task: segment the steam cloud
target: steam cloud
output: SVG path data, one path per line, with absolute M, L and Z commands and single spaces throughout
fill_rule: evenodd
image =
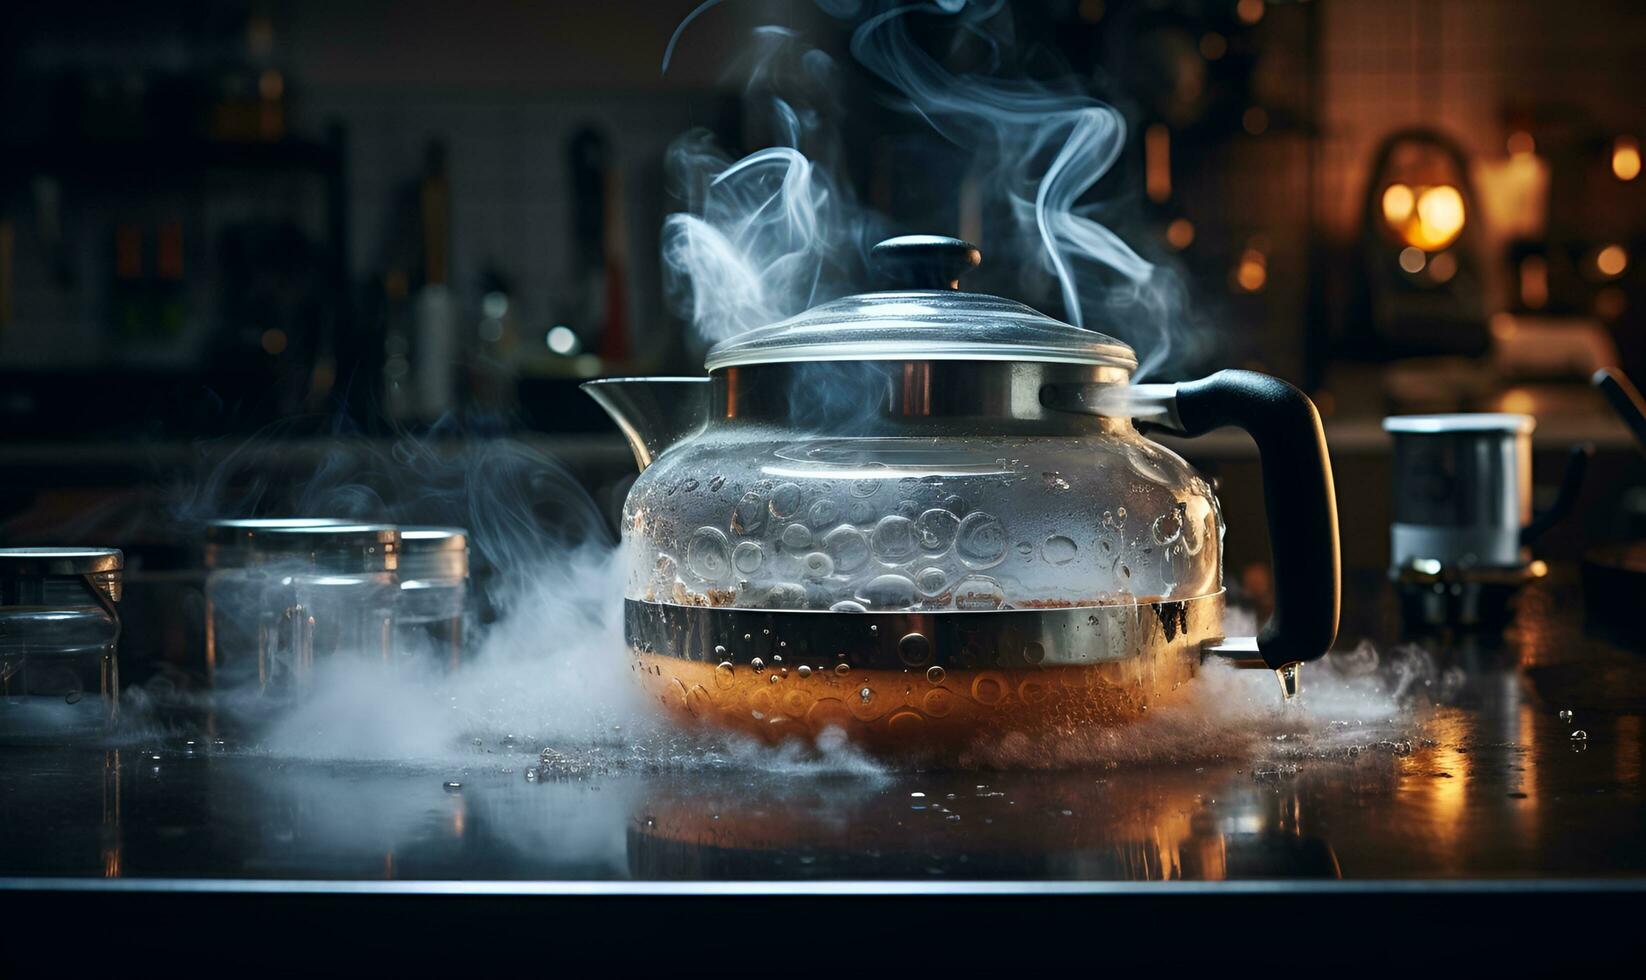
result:
M 1172 270 L 1144 259 L 1099 218 L 1103 205 L 1083 200 L 1117 160 L 1125 146 L 1126 122 L 1115 109 L 1080 92 L 999 73 L 1012 51 L 1005 0 L 888 6 L 870 14 L 852 0 L 819 0 L 825 13 L 854 22 L 850 48 L 856 62 L 897 92 L 906 108 L 971 157 L 971 176 L 989 204 L 1005 208 L 1009 226 L 983 245 L 990 254 L 1029 258 L 1028 268 L 1052 282 L 1068 322 L 1117 335 L 1139 349 L 1141 379 L 1171 365 L 1201 333 L 1185 316 L 1183 284 Z M 828 144 L 826 83 L 839 76 L 835 63 L 782 28 L 757 31 L 758 56 L 748 85 L 751 102 L 765 100 L 776 121 L 777 143 L 734 162 L 699 131 L 678 142 L 669 161 L 688 211 L 669 216 L 664 233 L 665 274 L 671 303 L 709 342 L 723 339 L 863 286 L 863 256 L 889 223 L 851 198 L 848 187 L 829 177 L 839 169 L 815 154 Z M 988 51 L 988 72 L 954 73 L 913 39 L 907 25 L 913 17 L 938 18 Z M 700 6 L 681 24 L 665 55 L 665 70 L 683 31 L 714 2 Z M 796 103 L 769 90 L 799 91 L 808 102 Z

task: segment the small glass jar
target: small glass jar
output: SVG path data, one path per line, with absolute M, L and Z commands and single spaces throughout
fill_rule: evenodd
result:
M 270 528 L 261 533 L 260 567 L 268 573 L 265 609 L 273 615 L 273 631 L 260 642 L 261 655 L 259 674 L 262 691 L 280 696 L 303 697 L 314 686 L 316 668 L 342 657 L 358 657 L 392 664 L 395 619 L 399 597 L 398 564 L 401 532 L 391 524 L 348 524 Z
M 262 567 L 270 552 L 263 535 L 272 530 L 306 527 L 344 526 L 355 522 L 326 518 L 283 517 L 217 520 L 207 526 L 205 536 L 205 664 L 209 684 L 222 689 L 240 689 L 258 681 L 264 639 L 273 635 L 274 618 L 283 614 L 283 609 L 270 609 L 264 597 L 271 584 L 267 568 Z
M 395 652 L 400 661 L 433 662 L 454 670 L 461 662 L 469 589 L 468 533 L 465 529 L 453 527 L 402 526 L 401 531 L 401 551 L 399 563 L 400 597 L 396 620 Z
M 0 548 L 0 741 L 27 741 L 96 734 L 112 727 L 117 715 L 119 689 L 116 650 L 121 627 L 117 605 L 122 591 L 123 556 L 120 550 L 100 548 Z

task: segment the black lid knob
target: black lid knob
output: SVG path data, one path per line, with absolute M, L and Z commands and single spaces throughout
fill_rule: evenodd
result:
M 956 238 L 927 235 L 909 235 L 891 238 L 876 244 L 871 251 L 871 259 L 875 269 L 888 288 L 958 290 L 960 278 L 981 264 L 981 253 L 974 245 Z

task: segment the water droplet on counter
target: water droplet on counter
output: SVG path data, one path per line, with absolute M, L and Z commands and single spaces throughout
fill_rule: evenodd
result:
M 840 525 L 823 537 L 823 548 L 833 561 L 837 570 L 843 573 L 852 572 L 860 568 L 869 560 L 870 548 L 867 537 L 860 531 L 848 525 Z
M 800 487 L 792 483 L 783 483 L 772 490 L 769 505 L 769 509 L 772 516 L 781 520 L 786 520 L 796 514 L 800 509 L 803 499 L 803 493 Z
M 880 520 L 872 533 L 871 544 L 875 557 L 884 562 L 897 563 L 911 556 L 916 550 L 916 538 L 913 523 L 907 518 L 899 515 L 886 517 Z
M 971 514 L 962 521 L 957 532 L 956 552 L 963 562 L 974 568 L 986 568 L 998 563 L 1003 558 L 1008 545 L 1005 527 L 997 517 L 980 511 Z
M 764 553 L 761 547 L 757 542 L 745 541 L 739 543 L 733 551 L 732 556 L 732 562 L 737 571 L 744 574 L 751 574 L 757 571 L 763 562 Z
M 946 673 L 943 667 L 935 665 L 928 669 L 926 675 L 928 682 L 935 685 L 940 684 L 945 680 Z
M 1078 547 L 1072 539 L 1062 535 L 1052 535 L 1045 540 L 1042 546 L 1042 556 L 1049 563 L 1056 565 L 1061 565 L 1069 563 L 1077 556 Z

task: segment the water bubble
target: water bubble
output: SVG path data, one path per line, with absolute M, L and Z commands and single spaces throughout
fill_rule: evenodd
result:
M 861 702 L 866 703 L 872 701 L 873 693 L 870 687 L 862 687 L 859 692 L 859 698 Z
M 1156 544 L 1166 546 L 1176 542 L 1182 534 L 1184 525 L 1184 504 L 1178 503 L 1175 507 L 1155 518 L 1151 525 L 1151 534 Z
M 901 515 L 887 516 L 877 523 L 871 538 L 872 549 L 877 558 L 886 563 L 898 563 L 914 554 L 916 547 L 916 537 L 913 522 Z
M 881 488 L 884 481 L 879 479 L 859 479 L 850 484 L 850 493 L 854 496 L 860 498 L 866 498 L 874 496 Z
M 964 516 L 966 512 L 966 505 L 963 499 L 957 495 L 948 495 L 942 501 L 942 505 L 944 509 L 958 516 Z
M 858 600 L 870 608 L 887 609 L 904 609 L 913 603 L 915 598 L 915 587 L 913 582 L 905 576 L 894 574 L 886 574 L 874 578 L 860 588 L 857 595 Z
M 77 690 L 71 691 L 64 695 L 65 702 L 70 705 L 78 704 L 82 700 L 83 692 Z
M 446 781 L 443 785 L 446 792 L 457 792 L 461 790 L 463 784 L 459 781 Z
M 527 768 L 524 773 L 524 778 L 528 781 L 536 781 L 539 777 L 538 769 L 532 768 Z
M 954 603 L 956 608 L 965 611 L 977 611 L 998 609 L 1005 603 L 1005 593 L 998 582 L 986 576 L 974 575 L 964 579 L 954 586 Z
M 812 671 L 811 667 L 804 665 L 800 665 L 797 669 L 797 673 L 799 677 L 804 678 L 811 676 Z
M 734 507 L 731 523 L 732 532 L 742 535 L 758 534 L 764 525 L 766 512 L 766 502 L 758 492 L 750 491 L 742 496 Z
M 769 676 L 769 683 L 776 684 L 781 680 L 783 675 L 778 673 L 774 673 Z
M 1587 731 L 1582 729 L 1579 729 L 1572 731 L 1569 737 L 1572 741 L 1586 741 L 1589 737 Z
M 775 609 L 801 609 L 806 607 L 808 600 L 808 594 L 804 586 L 797 583 L 775 583 L 766 590 L 763 599 L 766 608 Z
M 934 685 L 943 683 L 946 673 L 943 667 L 935 665 L 927 670 L 926 675 L 928 682 Z
M 997 517 L 980 511 L 969 515 L 960 524 L 957 535 L 956 552 L 964 563 L 973 568 L 986 568 L 998 563 L 1003 558 L 1008 545 L 1005 527 Z
M 750 665 L 752 669 L 758 672 L 763 670 L 765 666 L 763 659 L 757 657 L 752 659 Z
M 915 579 L 918 590 L 923 597 L 930 598 L 940 595 L 947 589 L 949 574 L 942 567 L 930 566 L 920 570 L 916 575 Z
M 823 550 L 830 556 L 839 572 L 850 573 L 860 568 L 868 561 L 870 554 L 870 546 L 867 538 L 862 532 L 848 525 L 840 525 L 823 537 Z
M 831 612 L 842 613 L 867 613 L 868 609 L 858 602 L 851 600 L 843 600 L 834 603 L 829 607 Z
M 723 689 L 731 688 L 735 683 L 735 666 L 729 661 L 724 661 L 716 666 L 714 679 L 717 686 Z
M 782 483 L 772 490 L 769 502 L 769 509 L 772 516 L 784 521 L 799 512 L 803 499 L 803 493 L 800 487 L 792 483 Z
M 838 501 L 827 497 L 823 497 L 814 501 L 807 510 L 807 522 L 814 528 L 820 529 L 834 524 L 838 521 L 841 511 L 841 506 Z
M 1019 555 L 1026 559 L 1031 557 L 1034 552 L 1034 546 L 1029 540 L 1020 541 L 1015 545 L 1015 549 Z
M 926 636 L 917 632 L 912 632 L 902 637 L 898 645 L 898 653 L 903 662 L 912 667 L 918 667 L 929 661 L 931 657 L 931 644 Z
M 811 530 L 804 524 L 796 522 L 785 526 L 781 532 L 780 539 L 784 547 L 792 551 L 803 551 L 812 547 L 813 537 Z
M 1061 565 L 1069 563 L 1077 556 L 1078 547 L 1072 539 L 1062 535 L 1051 535 L 1043 542 L 1041 552 L 1044 559 L 1049 563 L 1056 565 Z
M 751 574 L 757 571 L 763 562 L 764 553 L 761 547 L 758 543 L 751 541 L 745 541 L 739 543 L 732 552 L 732 562 L 737 571 L 743 574 Z
M 833 559 L 824 552 L 809 552 L 802 560 L 802 572 L 805 578 L 816 580 L 821 580 L 833 574 L 835 566 Z
M 716 645 L 714 648 L 714 652 L 717 657 L 724 658 L 727 654 L 727 648 L 722 645 Z
M 835 666 L 834 670 L 837 675 L 843 677 L 849 674 L 851 668 L 848 663 L 840 663 Z
M 707 582 L 719 582 L 725 579 L 730 570 L 729 543 L 725 535 L 715 527 L 700 527 L 692 536 L 687 547 L 687 565 L 695 575 Z
M 915 501 L 911 499 L 905 499 L 899 501 L 893 508 L 894 513 L 912 521 L 920 512 L 920 505 Z
M 928 509 L 919 515 L 915 525 L 916 533 L 920 549 L 930 555 L 938 555 L 947 551 L 954 543 L 960 524 L 960 519 L 956 514 L 944 509 Z
M 1558 714 L 1559 719 L 1564 722 L 1569 722 L 1573 719 L 1574 715 L 1573 711 L 1570 709 L 1561 709 Z

